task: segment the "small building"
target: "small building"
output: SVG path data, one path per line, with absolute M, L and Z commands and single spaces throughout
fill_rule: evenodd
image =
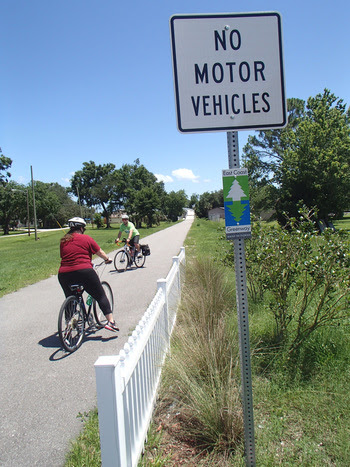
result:
M 217 207 L 209 210 L 208 211 L 208 219 L 214 221 L 218 221 L 221 219 L 225 219 L 225 212 L 224 207 Z
M 114 212 L 110 215 L 110 223 L 113 224 L 121 224 L 122 222 L 121 216 L 124 214 L 128 214 L 123 210 L 119 210 Z

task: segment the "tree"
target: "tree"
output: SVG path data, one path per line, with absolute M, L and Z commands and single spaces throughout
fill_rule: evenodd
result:
M 77 202 L 73 201 L 69 194 L 69 189 L 62 186 L 57 183 L 51 183 L 49 187 L 50 191 L 56 196 L 59 201 L 59 208 L 56 214 L 56 218 L 53 225 L 57 226 L 58 223 L 63 226 L 69 218 L 77 216 L 84 217 L 92 217 L 91 209 L 83 208 L 83 211 L 80 207 Z
M 292 135 L 290 135 L 279 175 L 279 181 L 281 188 L 280 197 L 277 207 L 277 213 L 280 219 L 285 211 L 291 216 L 297 216 L 298 209 L 303 203 L 309 207 L 317 207 L 319 219 L 327 219 L 330 213 L 334 214 L 336 218 L 342 217 L 344 211 L 350 207 L 350 130 L 348 117 L 349 113 L 341 101 L 327 90 L 322 94 L 318 94 L 315 98 L 308 98 L 306 116 Z
M 135 218 L 137 226 L 141 224 L 141 219 L 145 219 L 147 227 L 151 227 L 153 223 L 157 221 L 156 216 L 157 213 L 160 209 L 160 199 L 157 193 L 153 188 L 149 186 L 145 186 L 135 193 L 133 200 L 133 217 Z
M 7 180 L 11 177 L 11 173 L 7 170 L 11 167 L 12 163 L 12 160 L 2 154 L 0 154 L 0 185 L 4 185 L 9 181 Z M 0 147 L 0 151 L 1 153 L 1 149 Z
M 63 226 L 70 217 L 79 216 L 80 212 L 79 206 L 69 197 L 68 190 L 57 183 L 46 183 L 39 181 L 35 181 L 34 189 L 35 193 L 36 211 L 38 221 L 43 228 L 51 228 Z
M 224 205 L 223 194 L 223 189 L 213 192 L 205 192 L 199 196 L 198 200 L 195 205 L 195 213 L 197 217 L 203 218 L 207 218 L 209 210 L 216 207 L 220 207 Z
M 147 170 L 145 166 L 139 163 L 141 162 L 137 158 L 133 164 L 125 164 L 118 170 L 118 174 L 120 185 L 120 195 L 121 203 L 126 211 L 128 212 L 136 226 L 140 228 L 142 219 L 145 218 L 147 223 L 151 222 L 150 227 L 155 220 L 155 215 L 156 211 L 161 209 L 164 204 L 164 200 L 166 195 L 163 182 L 158 182 L 154 174 Z M 150 193 L 150 200 L 141 201 L 142 196 L 148 196 L 147 193 Z M 147 188 L 149 190 L 143 190 Z
M 173 221 L 177 221 L 178 217 L 182 216 L 184 208 L 188 205 L 188 200 L 186 194 L 184 190 L 180 190 L 176 192 L 172 191 L 166 195 L 165 200 L 165 212 L 168 218 Z
M 197 194 L 192 194 L 189 201 L 188 206 L 190 208 L 194 208 L 196 203 L 199 199 L 199 195 Z
M 4 235 L 8 235 L 11 223 L 18 217 L 18 206 L 16 192 L 11 190 L 16 189 L 17 185 L 15 182 L 10 182 L 9 179 L 11 177 L 11 173 L 7 170 L 12 166 L 12 160 L 2 154 L 0 156 L 0 223 L 4 231 Z
M 274 209 L 279 195 L 277 178 L 280 166 L 283 160 L 285 151 L 288 145 L 289 133 L 293 134 L 299 123 L 305 117 L 305 104 L 304 100 L 292 98 L 287 100 L 288 118 L 288 124 L 286 128 L 271 130 L 259 131 L 257 135 L 249 136 L 248 141 L 243 150 L 243 166 L 248 169 L 249 177 L 250 205 L 252 213 L 259 217 L 261 212 Z
M 114 211 L 122 206 L 122 182 L 119 176 L 119 171 L 115 170 L 115 165 L 111 163 L 102 165 L 97 165 L 92 161 L 83 163 L 83 169 L 76 172 L 71 180 L 71 192 L 80 199 L 80 202 L 90 207 L 97 206 L 101 206 L 103 215 L 106 219 L 108 229 L 110 226 L 110 216 Z
M 304 101 L 297 99 L 288 100 L 288 126 L 280 130 L 260 131 L 257 136 L 250 137 L 244 149 L 244 164 L 248 169 L 250 177 L 253 211 L 255 207 L 263 208 L 274 206 L 277 212 L 278 220 L 282 225 L 285 221 L 284 211 L 290 216 L 297 216 L 299 207 L 305 204 L 310 208 L 317 207 L 319 218 L 326 218 L 331 212 L 338 217 L 350 206 L 350 173 L 349 169 L 350 157 L 350 113 L 341 100 L 325 89 L 323 93 L 308 99 L 306 106 Z M 261 190 L 265 190 L 267 201 L 265 205 L 260 195 Z
M 0 223 L 4 231 L 4 235 L 8 235 L 11 227 L 15 227 L 20 219 L 26 219 L 26 187 L 13 181 L 9 181 L 0 185 Z

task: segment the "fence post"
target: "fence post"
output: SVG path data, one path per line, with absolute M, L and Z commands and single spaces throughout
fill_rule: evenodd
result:
M 123 388 L 123 381 L 120 373 L 119 356 L 100 356 L 95 364 L 95 369 L 97 393 L 98 411 L 101 448 L 101 457 L 103 467 L 120 467 L 125 466 L 126 455 L 125 436 L 124 415 L 123 398 L 122 394 Z
M 185 253 L 185 247 L 181 247 L 180 250 L 180 252 L 179 257 L 183 251 L 184 257 L 184 264 L 185 262 L 185 256 L 186 258 Z
M 166 279 L 162 278 L 157 280 L 157 289 L 162 289 L 164 296 L 164 317 L 165 327 L 166 349 L 168 349 L 170 344 L 170 332 L 169 325 L 170 327 L 169 318 L 168 300 L 167 287 L 167 283 Z
M 176 269 L 177 269 L 176 273 L 177 281 L 178 292 L 180 293 L 180 289 L 181 285 L 180 280 L 180 260 L 179 256 L 175 256 L 171 259 L 173 260 L 173 265 L 176 265 Z

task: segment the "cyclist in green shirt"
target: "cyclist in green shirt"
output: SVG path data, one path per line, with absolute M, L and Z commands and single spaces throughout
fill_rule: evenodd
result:
M 139 236 L 140 236 L 138 231 L 133 223 L 129 221 L 129 217 L 127 214 L 123 214 L 121 218 L 122 218 L 122 223 L 120 226 L 120 231 L 119 229 L 118 238 L 114 242 L 119 243 L 121 235 L 124 231 L 128 236 L 127 237 L 127 243 L 131 246 L 135 246 L 136 249 L 138 253 L 140 253 Z

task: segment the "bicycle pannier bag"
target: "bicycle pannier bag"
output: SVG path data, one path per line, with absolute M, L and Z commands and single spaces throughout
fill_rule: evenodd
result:
M 143 256 L 148 256 L 152 253 L 150 253 L 150 248 L 148 244 L 144 245 L 140 245 L 141 247 Z

